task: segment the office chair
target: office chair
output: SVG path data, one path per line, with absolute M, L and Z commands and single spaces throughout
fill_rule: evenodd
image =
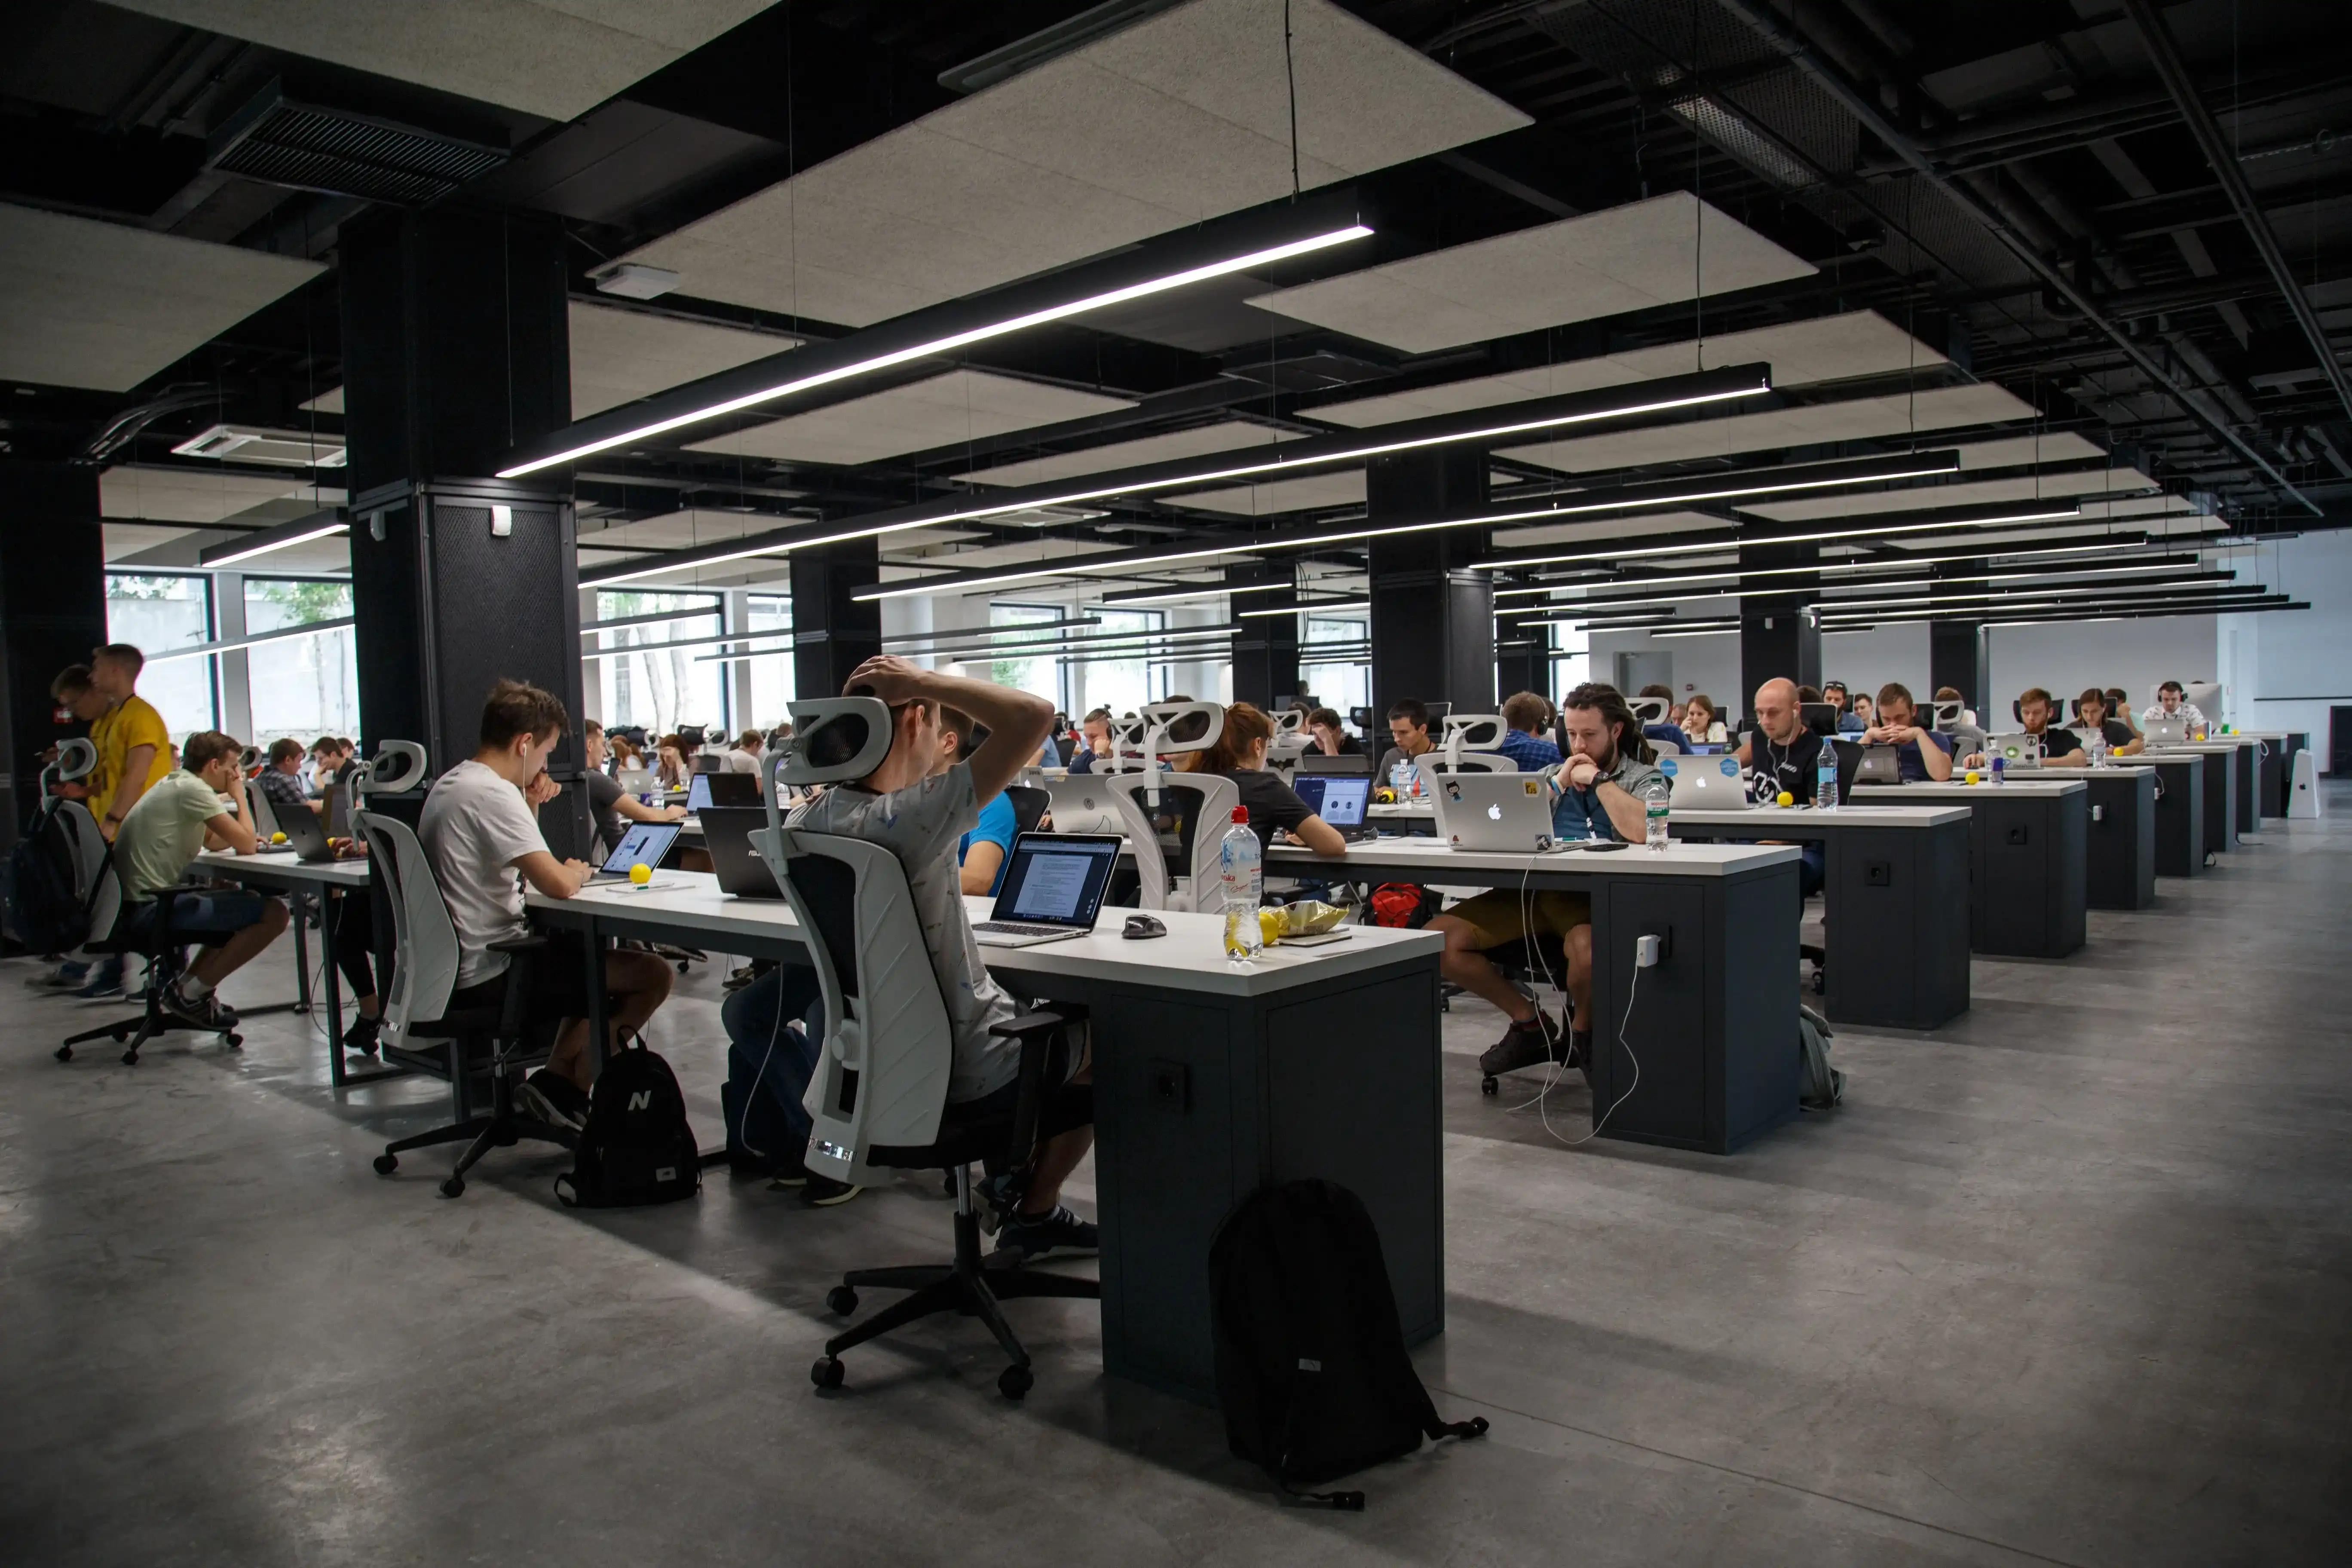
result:
M 146 966 L 144 1003 L 139 1016 L 112 1022 L 68 1037 L 53 1053 L 60 1063 L 72 1060 L 74 1046 L 105 1037 L 126 1046 L 121 1063 L 136 1067 L 142 1047 L 165 1033 L 192 1027 L 165 1011 L 162 1004 L 168 988 L 184 967 L 184 951 L 173 933 L 172 914 L 177 899 L 204 890 L 190 884 L 160 889 L 152 897 L 155 917 L 142 930 L 135 929 L 137 909 L 125 900 L 118 869 L 110 858 L 103 864 L 90 905 L 92 937 L 83 945 L 86 952 L 142 958 Z M 241 1048 L 242 1037 L 234 1025 L 215 1032 L 231 1049 Z
M 807 1099 L 814 1123 L 804 1159 L 809 1169 L 845 1182 L 871 1185 L 890 1169 L 940 1170 L 951 1175 L 956 1200 L 952 1262 L 852 1270 L 825 1298 L 834 1313 L 855 1313 L 861 1287 L 912 1292 L 829 1340 L 810 1374 L 817 1388 L 841 1387 L 843 1352 L 920 1319 L 949 1311 L 981 1318 L 1011 1360 L 997 1384 L 1006 1398 L 1021 1399 L 1034 1383 L 1029 1356 L 1003 1315 L 1001 1301 L 1024 1297 L 1100 1298 L 1098 1281 L 1023 1268 L 990 1268 L 983 1258 L 970 1166 L 1017 1169 L 1032 1157 L 1046 1084 L 1062 1082 L 1069 1064 L 1050 1059 L 1066 1025 L 1087 1016 L 1075 1006 L 1022 1015 L 993 1032 L 1021 1046 L 1017 1103 L 1010 1115 L 967 1118 L 950 1115 L 947 1102 L 953 1036 L 903 868 L 893 851 L 865 840 L 785 827 L 772 803 L 769 827 L 754 837 L 803 929 L 819 938 L 807 946 L 823 999 L 824 1038 Z M 869 697 L 790 704 L 800 739 L 835 729 L 850 747 L 834 765 L 818 764 L 798 746 L 770 760 L 771 773 L 796 784 L 835 783 L 869 774 L 888 752 L 892 731 L 887 706 Z
M 1164 772 L 1158 765 L 1160 758 L 1210 750 L 1223 731 L 1223 709 L 1214 703 L 1170 703 L 1147 706 L 1142 721 L 1144 734 L 1136 750 L 1140 771 L 1119 773 L 1104 779 L 1136 861 L 1140 909 L 1193 910 L 1218 875 L 1219 842 L 1240 796 L 1233 781 L 1213 775 Z
M 1007 786 L 1004 793 L 1014 812 L 1017 832 L 1036 832 L 1051 806 L 1052 797 L 1047 790 L 1032 785 L 1015 784 Z
M 526 1137 L 575 1148 L 576 1134 L 515 1108 L 513 1084 L 522 1069 L 544 1060 L 547 1051 L 529 1046 L 525 1036 L 533 1021 L 524 1018 L 532 955 L 550 945 L 545 936 L 524 936 L 492 944 L 490 950 L 509 954 L 509 981 L 498 1007 L 450 1008 L 461 947 L 430 863 L 414 830 L 394 817 L 362 806 L 352 813 L 352 826 L 370 851 L 372 874 L 387 884 L 395 932 L 393 977 L 383 1000 L 381 1053 L 384 1059 L 449 1081 L 455 1121 L 431 1131 L 391 1142 L 373 1163 L 378 1175 L 394 1173 L 400 1153 L 424 1147 L 469 1140 L 469 1145 L 438 1191 L 453 1199 L 465 1191 L 465 1174 L 492 1146 L 510 1146 Z M 416 781 L 404 772 L 397 778 L 362 777 L 356 784 L 359 793 L 408 788 Z M 488 1110 L 476 1115 L 475 1079 L 488 1079 Z M 415 759 L 415 772 L 422 773 L 422 749 L 398 742 L 384 744 Z
M 76 895 L 87 910 L 110 853 L 110 847 L 88 806 L 81 801 L 51 795 L 56 784 L 79 782 L 94 770 L 98 759 L 94 744 L 86 738 L 75 738 L 60 743 L 57 759 L 42 770 L 38 793 L 48 821 L 59 835 L 72 867 L 72 885 Z

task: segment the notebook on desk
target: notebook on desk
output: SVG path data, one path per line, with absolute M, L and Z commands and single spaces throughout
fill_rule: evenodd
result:
M 975 939 L 984 946 L 1019 948 L 1091 933 L 1124 840 L 1114 835 L 1024 833 L 1017 836 L 989 920 L 973 925 Z
M 2188 724 L 2184 719 L 2150 719 L 2143 721 L 2141 729 L 2146 746 L 2151 748 L 2182 745 L 2188 739 Z
M 688 811 L 698 815 L 713 806 L 756 806 L 760 805 L 758 775 L 730 771 L 697 773 L 690 781 L 687 804 Z

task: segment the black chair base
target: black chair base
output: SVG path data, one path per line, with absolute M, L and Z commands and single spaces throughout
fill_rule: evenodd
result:
M 439 1184 L 441 1196 L 455 1199 L 465 1192 L 465 1174 L 493 1147 L 512 1147 L 524 1139 L 551 1142 L 570 1150 L 577 1147 L 577 1133 L 516 1109 L 512 1082 L 504 1070 L 494 1070 L 491 1079 L 491 1103 L 488 1115 L 467 1117 L 454 1123 L 389 1143 L 372 1163 L 378 1175 L 392 1176 L 398 1168 L 398 1154 L 420 1148 L 471 1141 L 448 1177 Z
M 1098 1280 L 1014 1267 L 989 1268 L 981 1251 L 978 1215 L 971 1210 L 967 1187 L 960 1187 L 960 1206 L 954 1221 L 956 1251 L 953 1263 L 852 1270 L 825 1298 L 828 1310 L 844 1316 L 856 1311 L 859 1287 L 911 1290 L 908 1295 L 827 1342 L 824 1353 L 811 1368 L 812 1382 L 820 1389 L 839 1389 L 845 1379 L 841 1352 L 925 1317 L 950 1311 L 981 1319 L 1012 1362 L 997 1381 L 1005 1398 L 1021 1399 L 1034 1384 L 1030 1358 L 1002 1313 L 1000 1303 L 1008 1300 L 1051 1297 L 1100 1300 Z
M 215 1033 L 230 1049 L 241 1049 L 242 1037 L 236 1026 L 212 1031 L 199 1030 L 165 1011 L 162 1002 L 166 990 L 177 978 L 182 968 L 175 953 L 169 957 L 132 952 L 127 956 L 143 956 L 147 961 L 146 998 L 142 1015 L 103 1025 L 68 1037 L 53 1053 L 58 1062 L 71 1062 L 76 1046 L 104 1037 L 126 1046 L 121 1059 L 124 1066 L 138 1066 L 140 1051 L 151 1041 L 171 1032 Z

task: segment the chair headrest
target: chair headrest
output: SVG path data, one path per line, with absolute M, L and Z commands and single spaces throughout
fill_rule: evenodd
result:
M 1449 714 L 1444 720 L 1444 744 L 1451 751 L 1459 736 L 1459 750 L 1465 752 L 1486 752 L 1498 749 L 1508 732 L 1508 727 L 1501 716 L 1483 714 Z
M 787 706 L 795 732 L 784 745 L 770 755 L 768 772 L 772 787 L 778 781 L 796 787 L 835 784 L 865 777 L 877 770 L 888 754 L 895 734 L 889 706 L 871 696 L 848 696 L 793 702 Z
M 1665 699 L 1637 697 L 1628 700 L 1628 708 L 1638 721 L 1643 724 L 1661 724 L 1666 722 L 1671 710 L 1671 703 Z
M 1303 734 L 1307 728 L 1307 713 L 1296 708 L 1286 708 L 1272 715 L 1276 738 Z
M 1932 705 L 1935 729 L 1948 730 L 1962 721 L 1964 703 L 1958 700 L 1935 700 Z
M 239 763 L 240 771 L 249 773 L 261 763 L 264 755 L 257 747 L 248 743 L 240 750 Z
M 354 793 L 398 793 L 415 788 L 423 781 L 427 770 L 428 756 L 420 742 L 393 739 L 379 742 L 375 757 L 368 761 L 355 760 L 347 776 Z
M 1140 713 L 1148 729 L 1143 742 L 1154 755 L 1161 756 L 1210 750 L 1221 736 L 1223 724 L 1223 708 L 1213 702 L 1164 702 L 1146 705 Z
M 55 765 L 60 781 L 70 782 L 85 777 L 94 769 L 97 760 L 97 752 L 93 742 L 85 737 L 78 737 L 60 742 Z

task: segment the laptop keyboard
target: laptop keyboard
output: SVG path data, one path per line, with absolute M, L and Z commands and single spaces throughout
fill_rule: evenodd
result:
M 1072 928 L 1061 926 L 1012 921 L 990 921 L 978 923 L 972 928 L 975 931 L 1014 936 L 1056 936 L 1068 932 Z

